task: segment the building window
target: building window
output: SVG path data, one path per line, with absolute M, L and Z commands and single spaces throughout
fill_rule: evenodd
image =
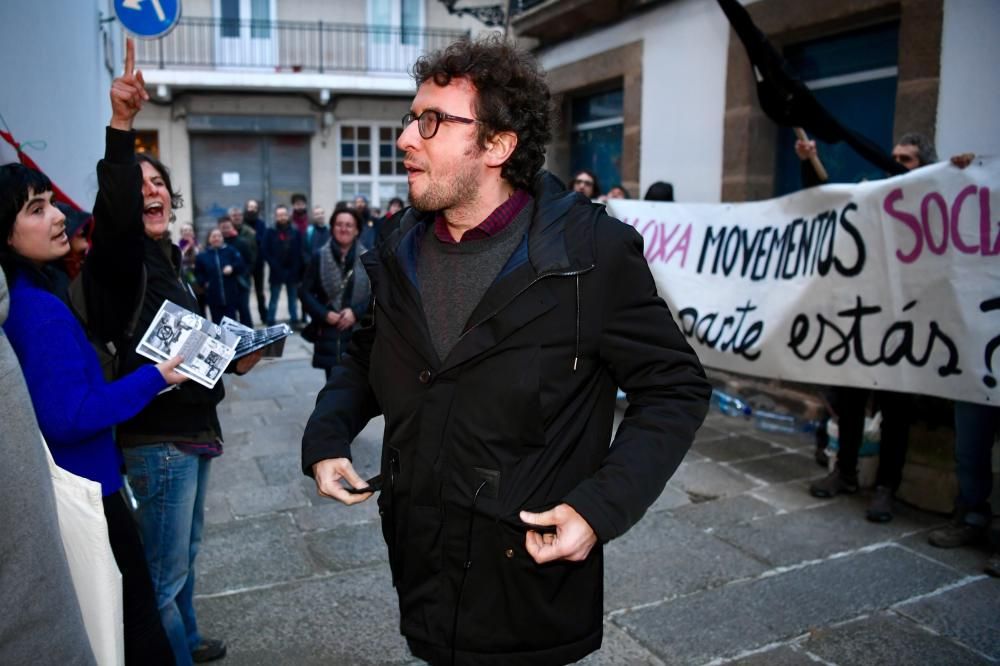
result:
M 893 145 L 893 129 L 898 71 L 898 23 L 893 22 L 785 47 L 785 56 L 794 71 L 810 89 L 822 105 L 844 126 L 870 139 L 889 153 Z M 844 143 L 830 144 L 818 142 L 819 154 L 832 182 L 850 183 L 882 178 L 886 175 Z M 795 136 L 790 128 L 778 128 L 778 134 L 775 182 L 776 196 L 801 189 L 800 163 L 794 152 Z
M 159 160 L 158 131 L 151 130 L 145 131 L 135 131 L 135 152 L 138 154 L 146 153 Z
M 394 196 L 406 200 L 408 188 L 402 154 L 397 149 L 396 142 L 403 130 L 398 125 L 352 123 L 340 125 L 340 200 L 351 200 L 358 194 L 366 195 L 371 206 L 383 206 Z
M 571 169 L 573 173 L 586 169 L 595 174 L 604 190 L 613 185 L 621 182 L 621 165 L 624 121 L 623 108 L 623 89 L 610 91 L 576 98 L 572 101 L 571 114 L 570 155 Z

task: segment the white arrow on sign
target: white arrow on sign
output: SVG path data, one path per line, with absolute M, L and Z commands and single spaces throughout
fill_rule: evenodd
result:
M 144 0 L 123 0 L 122 7 L 124 8 L 141 11 L 142 7 L 141 4 Z M 157 15 L 158 19 L 162 22 L 166 21 L 166 17 L 159 0 L 151 0 L 153 5 L 154 10 Z

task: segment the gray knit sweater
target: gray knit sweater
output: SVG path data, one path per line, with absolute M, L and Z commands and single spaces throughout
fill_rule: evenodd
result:
M 438 356 L 443 361 L 454 347 L 465 328 L 472 313 L 522 240 L 531 218 L 534 206 L 528 203 L 509 224 L 495 236 L 453 244 L 442 243 L 431 230 L 426 233 L 421 244 L 417 265 L 420 293 L 429 330 Z

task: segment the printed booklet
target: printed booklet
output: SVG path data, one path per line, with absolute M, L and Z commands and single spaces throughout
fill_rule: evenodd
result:
M 257 350 L 267 348 L 264 355 L 279 356 L 283 350 L 284 338 L 291 334 L 291 330 L 286 324 L 255 331 L 227 318 L 219 325 L 170 301 L 165 301 L 139 343 L 136 350 L 139 354 L 156 362 L 162 362 L 180 354 L 185 360 L 177 367 L 178 372 L 209 388 L 213 388 L 231 361 Z

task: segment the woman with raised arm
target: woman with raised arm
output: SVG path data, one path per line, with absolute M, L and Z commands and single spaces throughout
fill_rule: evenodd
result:
M 183 204 L 180 195 L 173 189 L 167 167 L 146 153 L 135 154 L 133 120 L 148 97 L 141 72 L 134 69 L 134 45 L 131 39 L 126 40 L 125 72 L 111 83 L 112 117 L 106 132 L 106 152 L 97 169 L 99 189 L 94 209 L 95 225 L 93 247 L 82 272 L 87 314 L 92 335 L 114 345 L 120 356 L 118 373 L 128 373 L 151 362 L 134 351 L 164 301 L 170 301 L 193 312 L 199 311 L 197 300 L 182 276 L 181 250 L 171 240 L 169 229 L 174 209 Z M 222 432 L 215 408 L 225 395 L 222 381 L 210 389 L 192 381 L 153 400 L 143 411 L 119 427 L 116 435 L 124 456 L 129 482 L 138 503 L 137 515 L 162 619 L 179 665 L 221 658 L 226 650 L 223 641 L 203 638 L 198 631 L 193 604 L 194 564 L 201 540 L 206 488 L 212 459 L 222 453 Z M 234 362 L 236 373 L 248 372 L 262 356 L 258 352 Z

